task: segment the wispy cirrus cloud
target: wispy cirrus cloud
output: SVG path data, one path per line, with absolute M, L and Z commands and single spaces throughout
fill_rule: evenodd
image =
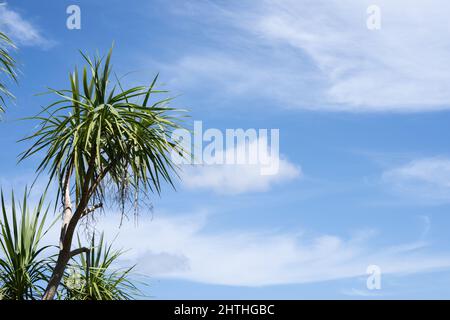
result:
M 437 204 L 450 202 L 450 159 L 445 157 L 433 157 L 431 158 L 424 158 L 413 160 L 405 164 L 386 170 L 382 176 L 382 181 L 391 187 L 393 191 L 402 196 L 408 197 L 416 201 L 420 201 Z
M 27 20 L 19 13 L 10 8 L 10 6 L 6 3 L 0 3 L 0 29 L 4 32 L 19 45 L 32 46 L 41 46 L 46 47 L 51 46 L 54 42 L 45 38 L 39 28 L 31 22 Z
M 262 1 L 245 1 L 239 4 L 208 2 L 188 5 L 188 10 L 176 10 L 178 14 L 185 14 L 202 20 L 207 30 L 213 30 L 207 35 L 219 44 L 198 52 L 187 52 L 177 61 L 170 63 L 174 68 L 173 79 L 183 86 L 194 87 L 193 83 L 216 87 L 215 93 L 232 92 L 248 96 L 269 99 L 283 107 L 319 110 L 363 112 L 411 112 L 450 109 L 450 65 L 447 58 L 450 54 L 450 41 L 447 36 L 448 22 L 447 14 L 450 4 L 445 0 L 413 1 L 400 0 L 396 1 L 381 0 L 376 3 L 381 9 L 382 30 L 371 31 L 366 27 L 367 9 L 374 2 L 368 0 L 358 1 L 267 0 Z
M 210 284 L 257 287 L 270 285 L 308 283 L 365 276 L 367 267 L 374 264 L 378 265 L 384 274 L 407 274 L 423 272 L 432 272 L 450 266 L 450 256 L 445 254 L 429 253 L 427 243 L 421 241 L 399 245 L 375 247 L 370 244 L 377 233 L 364 230 L 347 238 L 328 234 L 316 235 L 312 236 L 302 230 L 298 232 L 282 232 L 270 229 L 222 230 L 212 233 L 207 231 L 211 217 L 207 212 L 203 213 L 172 216 L 160 214 L 152 219 L 141 216 L 138 227 L 130 223 L 121 226 L 117 240 L 126 248 L 132 248 L 123 258 L 124 264 L 138 263 L 138 271 L 148 276 L 188 280 Z M 119 217 L 109 216 L 108 219 L 101 219 L 97 227 L 101 230 L 106 230 L 106 235 L 115 235 L 119 222 Z

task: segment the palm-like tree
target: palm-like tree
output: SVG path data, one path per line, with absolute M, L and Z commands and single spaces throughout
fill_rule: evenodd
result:
M 0 32 L 0 73 L 4 74 L 8 78 L 12 79 L 13 81 L 17 81 L 17 75 L 15 70 L 16 68 L 16 62 L 10 54 L 8 48 L 16 48 L 10 38 L 7 37 L 4 33 Z M 0 80 L 0 112 L 4 112 L 5 98 L 13 98 L 13 96 L 8 89 L 5 83 Z
M 49 207 L 44 208 L 44 197 L 43 195 L 33 213 L 30 212 L 27 197 L 27 191 L 25 190 L 23 201 L 17 206 L 13 192 L 11 198 L 10 209 L 7 209 L 3 192 L 1 194 L 1 204 L 2 218 L 0 221 L 0 292 L 3 299 L 17 300 L 34 299 L 40 298 L 44 289 L 42 285 L 48 281 L 48 271 L 45 260 L 41 254 L 47 247 L 39 245 L 42 238 L 48 230 L 45 226 L 46 217 L 49 210 Z
M 70 272 L 66 272 L 64 279 L 64 285 L 66 293 L 65 298 L 71 300 L 129 300 L 141 294 L 137 287 L 130 278 L 133 267 L 125 268 L 118 268 L 114 265 L 123 252 L 119 250 L 113 250 L 111 244 L 105 244 L 103 232 L 98 243 L 95 240 L 95 236 L 92 237 L 90 250 L 86 257 L 83 255 L 78 256 L 79 258 L 75 260 L 75 264 L 69 268 Z
M 93 60 L 82 53 L 87 65 L 84 69 L 81 82 L 77 70 L 70 74 L 70 90 L 50 90 L 60 98 L 48 107 L 39 115 L 32 118 L 41 122 L 35 133 L 27 138 L 35 141 L 29 150 L 23 153 L 21 159 L 26 158 L 40 151 L 45 151 L 45 156 L 38 168 L 38 172 L 48 170 L 50 180 L 58 182 L 63 208 L 63 221 L 60 237 L 60 249 L 53 273 L 43 299 L 53 299 L 66 267 L 71 258 L 83 252 L 88 252 L 87 248 L 71 249 L 73 236 L 79 221 L 103 206 L 104 201 L 110 199 L 107 194 L 117 195 L 124 211 L 125 204 L 130 202 L 137 208 L 140 195 L 155 191 L 159 193 L 161 189 L 161 182 L 165 181 L 173 185 L 171 173 L 175 172 L 176 168 L 171 159 L 171 152 L 184 153 L 179 143 L 171 139 L 173 130 L 180 128 L 178 111 L 168 106 L 169 98 L 149 103 L 154 94 L 164 92 L 153 89 L 157 80 L 157 75 L 149 87 L 140 86 L 124 90 L 118 79 L 115 86 L 111 88 L 110 83 L 111 68 L 110 61 L 112 49 L 104 60 L 98 56 Z

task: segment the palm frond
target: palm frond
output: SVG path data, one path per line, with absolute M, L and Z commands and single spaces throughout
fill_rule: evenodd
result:
M 15 47 L 11 39 L 7 37 L 4 33 L 0 32 L 0 75 L 4 75 L 8 78 L 14 80 L 12 81 L 17 81 L 16 62 L 10 53 L 9 49 Z M 5 83 L 0 80 L 0 112 L 4 112 L 5 102 L 6 104 L 6 98 L 15 98 L 12 94 L 8 89 Z
M 48 230 L 45 225 L 49 207 L 44 207 L 44 201 L 45 195 L 41 197 L 37 205 L 31 214 L 28 204 L 27 190 L 25 190 L 22 202 L 17 204 L 13 191 L 11 195 L 10 210 L 6 205 L 3 191 L 1 191 L 1 206 L 0 233 L 0 287 L 2 298 L 15 300 L 36 299 L 41 296 L 43 289 L 42 285 L 47 281 L 48 276 L 48 272 L 45 259 L 41 258 L 41 253 L 48 247 L 39 245 L 42 238 Z
M 38 115 L 32 118 L 40 123 L 38 130 L 23 140 L 34 140 L 33 146 L 20 155 L 22 160 L 44 150 L 46 155 L 38 167 L 38 173 L 48 169 L 50 181 L 56 180 L 59 184 L 62 177 L 68 172 L 74 177 L 74 193 L 77 204 L 85 195 L 92 201 L 104 198 L 106 185 L 113 187 L 111 193 L 117 195 L 123 205 L 128 200 L 135 201 L 138 193 L 150 191 L 160 192 L 162 180 L 173 186 L 171 173 L 176 172 L 176 166 L 171 160 L 171 152 L 183 153 L 180 143 L 171 139 L 172 132 L 180 127 L 180 110 L 169 107 L 170 98 L 150 102 L 153 96 L 165 92 L 154 88 L 158 76 L 156 76 L 148 87 L 142 86 L 125 89 L 118 79 L 113 87 L 110 78 L 112 48 L 106 57 L 92 59 L 85 54 L 81 53 L 87 65 L 83 69 L 80 77 L 77 69 L 69 75 L 70 89 L 66 90 L 49 89 L 51 93 L 58 97 L 58 100 L 46 108 Z
M 130 300 L 141 295 L 141 293 L 131 278 L 134 267 L 126 268 L 119 268 L 115 265 L 123 252 L 117 250 L 113 250 L 112 245 L 105 244 L 103 232 L 98 243 L 95 240 L 95 236 L 92 237 L 90 251 L 87 256 L 79 255 L 72 265 L 67 270 L 64 278 L 65 298 L 71 300 Z M 79 238 L 78 242 L 81 247 L 81 242 Z

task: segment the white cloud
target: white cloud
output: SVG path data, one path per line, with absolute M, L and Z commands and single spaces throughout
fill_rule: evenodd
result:
M 259 192 L 268 191 L 273 185 L 285 182 L 301 177 L 302 173 L 301 168 L 282 158 L 277 154 L 272 155 L 263 139 L 259 138 L 258 140 L 253 141 L 248 144 L 248 149 L 246 149 L 246 143 L 244 142 L 234 147 L 230 147 L 223 152 L 218 151 L 216 155 L 220 158 L 227 158 L 228 155 L 245 154 L 246 150 L 250 153 L 254 152 L 259 161 L 254 164 L 247 163 L 245 164 L 220 164 L 183 166 L 182 182 L 188 189 L 209 189 L 221 194 L 237 194 L 249 192 Z M 273 174 L 263 175 L 264 169 L 271 171 L 273 169 Z M 258 153 L 258 146 L 266 146 L 260 149 L 262 153 Z
M 433 203 L 444 203 L 450 201 L 450 159 L 441 157 L 439 158 L 427 158 L 415 160 L 401 166 L 385 171 L 382 176 L 382 180 L 393 188 L 398 193 L 415 199 Z
M 137 270 L 147 276 L 189 280 L 203 283 L 240 286 L 258 286 L 314 282 L 353 277 L 366 276 L 367 265 L 377 264 L 380 268 L 383 274 L 404 274 L 432 271 L 450 267 L 450 255 L 426 254 L 426 243 L 420 242 L 388 247 L 372 248 L 370 241 L 372 236 L 362 237 L 357 235 L 346 239 L 332 235 L 307 236 L 303 233 L 283 233 L 272 230 L 244 230 L 208 232 L 208 213 L 195 215 L 169 216 L 159 215 L 152 219 L 141 217 L 137 228 L 131 222 L 122 226 L 117 241 L 125 248 L 133 248 L 124 255 L 123 264 L 138 263 Z M 118 220 L 109 215 L 108 219 L 102 219 L 98 226 L 98 230 L 106 230 L 106 234 L 110 236 L 117 230 Z
M 189 15 L 197 14 L 196 19 L 204 21 L 208 27 L 222 32 L 212 32 L 208 35 L 213 38 L 217 34 L 215 41 L 228 44 L 227 49 L 213 49 L 206 53 L 188 53 L 176 63 L 174 78 L 187 84 L 198 83 L 207 84 L 216 83 L 218 88 L 255 97 L 270 98 L 284 106 L 299 108 L 373 112 L 386 111 L 406 112 L 445 109 L 450 108 L 450 64 L 447 59 L 450 54 L 450 39 L 447 35 L 449 3 L 444 0 L 421 1 L 417 0 L 377 1 L 382 13 L 381 31 L 369 31 L 366 25 L 367 15 L 366 10 L 374 1 L 334 0 L 266 0 L 246 3 L 237 7 L 226 4 L 221 5 L 213 4 L 205 9 L 205 2 L 197 6 L 189 4 Z
M 9 6 L 5 3 L 0 4 L 0 29 L 4 32 L 19 45 L 30 45 L 47 46 L 51 44 L 48 40 L 44 38 L 38 28 L 30 22 L 26 20 L 17 12 L 9 8 Z

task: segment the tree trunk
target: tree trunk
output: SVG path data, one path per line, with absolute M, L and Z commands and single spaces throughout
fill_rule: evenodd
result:
M 47 287 L 44 295 L 42 300 L 53 300 L 56 294 L 57 290 L 60 283 L 64 274 L 65 269 L 70 258 L 70 251 L 65 253 L 65 250 L 59 252 L 58 259 Z
M 63 276 L 66 267 L 71 257 L 70 255 L 71 245 L 74 230 L 77 223 L 73 224 L 74 220 L 74 216 L 72 209 L 72 204 L 70 194 L 70 181 L 71 169 L 67 170 L 63 184 L 64 188 L 63 207 L 64 207 L 63 216 L 63 221 L 61 229 L 60 240 L 59 244 L 60 248 L 57 261 L 51 277 L 43 297 L 43 300 L 53 300 Z
M 84 212 L 84 205 L 83 208 L 79 207 L 76 212 L 72 216 L 68 224 L 63 223 L 63 226 L 61 232 L 61 245 L 56 264 L 49 282 L 42 300 L 53 300 L 58 288 L 64 274 L 64 271 L 72 255 L 71 249 L 71 245 L 74 233 L 78 222 L 80 218 L 80 212 Z
M 72 165 L 70 165 L 66 172 L 62 186 L 64 191 L 63 204 L 64 209 L 63 214 L 63 221 L 60 238 L 60 249 L 55 267 L 45 292 L 43 296 L 43 300 L 53 300 L 63 276 L 67 265 L 72 256 L 71 248 L 73 236 L 78 222 L 87 211 L 89 200 L 89 198 L 94 191 L 92 189 L 96 187 L 100 180 L 92 181 L 95 167 L 95 157 L 91 157 L 82 190 L 82 194 L 74 213 L 72 210 L 72 206 L 70 190 L 70 179 L 72 172 Z M 91 156 L 94 152 L 96 147 L 93 143 L 91 151 Z

